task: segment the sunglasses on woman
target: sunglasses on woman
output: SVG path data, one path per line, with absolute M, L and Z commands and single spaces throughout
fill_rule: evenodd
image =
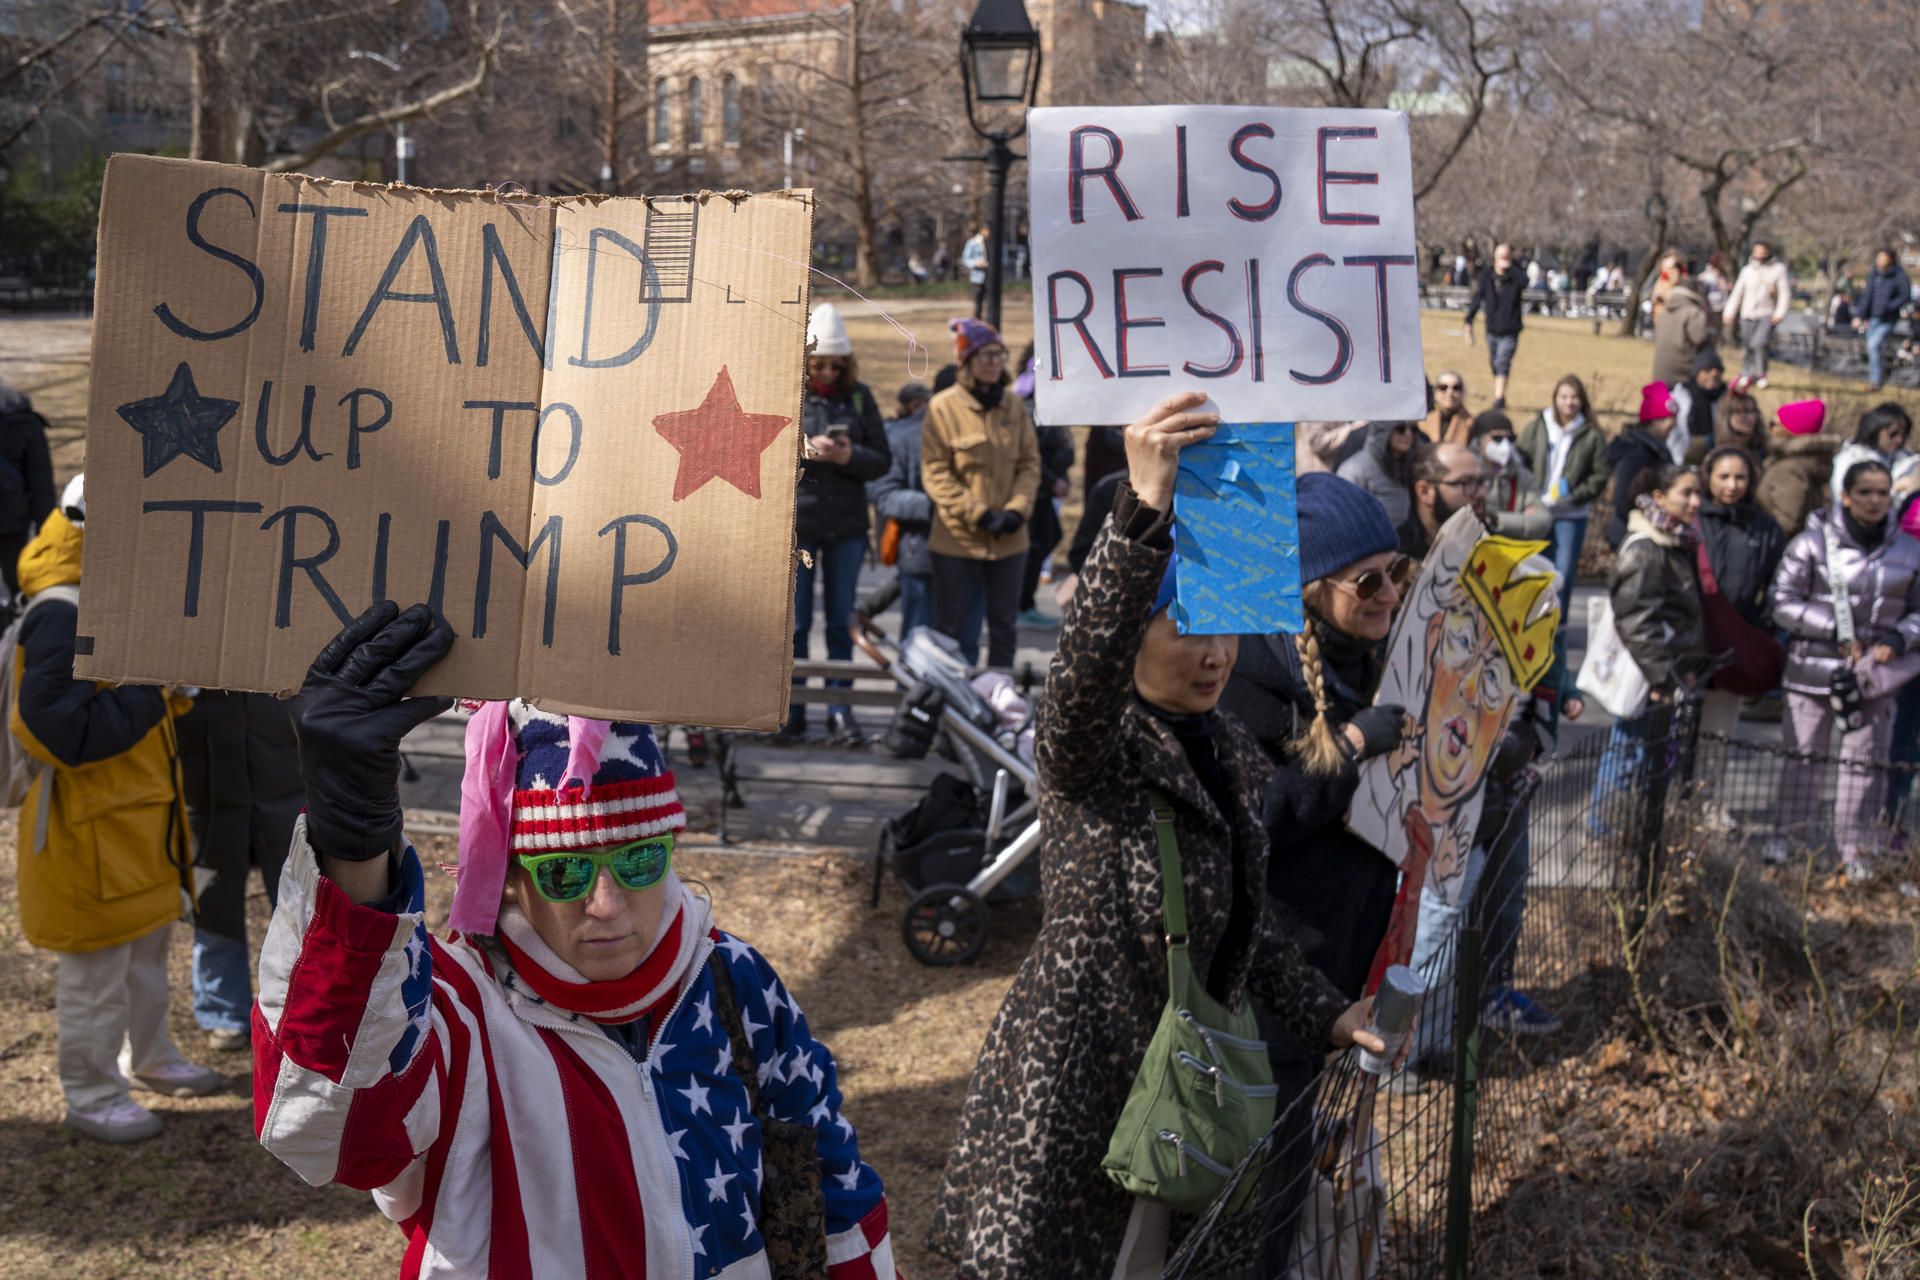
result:
M 660 882 L 669 866 L 675 840 L 671 833 L 661 833 L 598 852 L 573 851 L 515 856 L 515 861 L 528 872 L 536 891 L 549 902 L 570 903 L 588 896 L 603 867 L 610 870 L 617 884 L 628 890 L 645 890 Z
M 1463 384 L 1458 382 L 1441 382 L 1436 384 L 1435 389 L 1440 392 L 1459 392 L 1464 389 Z
M 1398 589 L 1403 589 L 1411 576 L 1414 562 L 1405 554 L 1397 554 L 1385 569 L 1370 569 L 1350 580 L 1336 579 L 1334 584 L 1350 588 L 1361 601 L 1370 601 L 1379 595 L 1389 581 Z

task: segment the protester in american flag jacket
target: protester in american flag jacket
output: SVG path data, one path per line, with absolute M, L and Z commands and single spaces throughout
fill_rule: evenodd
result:
M 308 795 L 263 953 L 255 1018 L 255 1124 L 261 1143 L 311 1183 L 363 1187 L 408 1236 L 402 1276 L 738 1278 L 773 1275 L 763 1235 L 765 1120 L 810 1126 L 817 1145 L 829 1280 L 895 1276 L 880 1177 L 861 1160 L 853 1127 L 841 1114 L 835 1062 L 771 967 L 750 945 L 714 927 L 707 901 L 686 889 L 669 867 L 673 836 L 686 819 L 650 728 L 549 715 L 517 702 L 482 704 L 468 726 L 458 879 L 447 939 L 426 932 L 422 864 L 403 836 L 397 787 L 400 738 L 448 702 L 403 696 L 450 647 L 453 635 L 425 609 L 378 605 L 345 629 L 312 666 L 295 711 Z M 734 1007 L 752 1062 L 735 1058 L 724 1009 Z

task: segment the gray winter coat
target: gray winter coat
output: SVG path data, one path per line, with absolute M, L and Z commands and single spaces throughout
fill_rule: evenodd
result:
M 886 438 L 892 456 L 888 472 L 868 484 L 868 495 L 882 523 L 890 519 L 900 522 L 897 568 L 902 573 L 925 576 L 933 572 L 927 539 L 934 514 L 932 499 L 924 492 L 921 476 L 921 430 L 926 410 L 924 406 L 917 413 L 886 423 Z
M 1367 424 L 1365 446 L 1340 465 L 1336 473 L 1341 478 L 1356 484 L 1379 499 L 1396 528 L 1405 521 L 1410 511 L 1410 495 L 1403 468 L 1394 466 L 1388 459 L 1389 437 L 1397 421 L 1372 421 Z
M 1810 515 L 1806 529 L 1794 537 L 1784 553 L 1774 583 L 1774 622 L 1791 635 L 1783 687 L 1793 692 L 1824 697 L 1829 693 L 1831 674 L 1845 662 L 1837 638 L 1832 588 L 1829 581 L 1824 530 L 1833 522 L 1839 539 L 1839 559 L 1847 584 L 1856 637 L 1865 647 L 1886 642 L 1902 653 L 1920 644 L 1920 542 L 1893 527 L 1877 549 L 1869 552 L 1849 533 L 1844 519 L 1824 509 Z

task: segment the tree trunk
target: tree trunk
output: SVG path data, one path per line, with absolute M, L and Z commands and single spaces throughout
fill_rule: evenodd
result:
M 1661 255 L 1668 241 L 1670 217 L 1664 211 L 1653 222 L 1652 247 L 1635 275 L 1626 300 L 1625 313 L 1618 336 L 1631 337 L 1636 335 L 1641 299 L 1647 284 L 1658 271 Z
M 878 237 L 862 100 L 862 0 L 856 0 L 849 5 L 847 34 L 848 152 L 856 245 L 855 279 L 861 289 L 871 288 L 879 283 L 880 271 Z

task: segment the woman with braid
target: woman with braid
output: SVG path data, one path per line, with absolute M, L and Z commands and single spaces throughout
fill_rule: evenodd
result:
M 1376 952 L 1387 932 L 1399 873 L 1387 856 L 1347 828 L 1346 814 L 1359 782 L 1359 763 L 1396 747 L 1409 723 L 1402 707 L 1371 705 L 1384 667 L 1386 639 L 1416 565 L 1399 551 L 1399 538 L 1382 505 L 1369 492 L 1329 474 L 1310 472 L 1297 481 L 1298 538 L 1307 625 L 1300 634 L 1240 636 L 1236 663 L 1219 705 L 1248 726 L 1277 770 L 1265 790 L 1262 816 L 1270 841 L 1266 888 L 1277 917 L 1306 957 L 1347 999 L 1360 999 Z M 1284 1224 L 1306 1183 L 1302 1174 L 1311 1152 L 1311 1109 L 1288 1104 L 1311 1088 L 1325 1054 L 1277 1026 L 1263 1027 L 1280 1092 L 1277 1101 L 1283 1127 L 1261 1188 L 1269 1262 L 1282 1269 L 1293 1231 Z

